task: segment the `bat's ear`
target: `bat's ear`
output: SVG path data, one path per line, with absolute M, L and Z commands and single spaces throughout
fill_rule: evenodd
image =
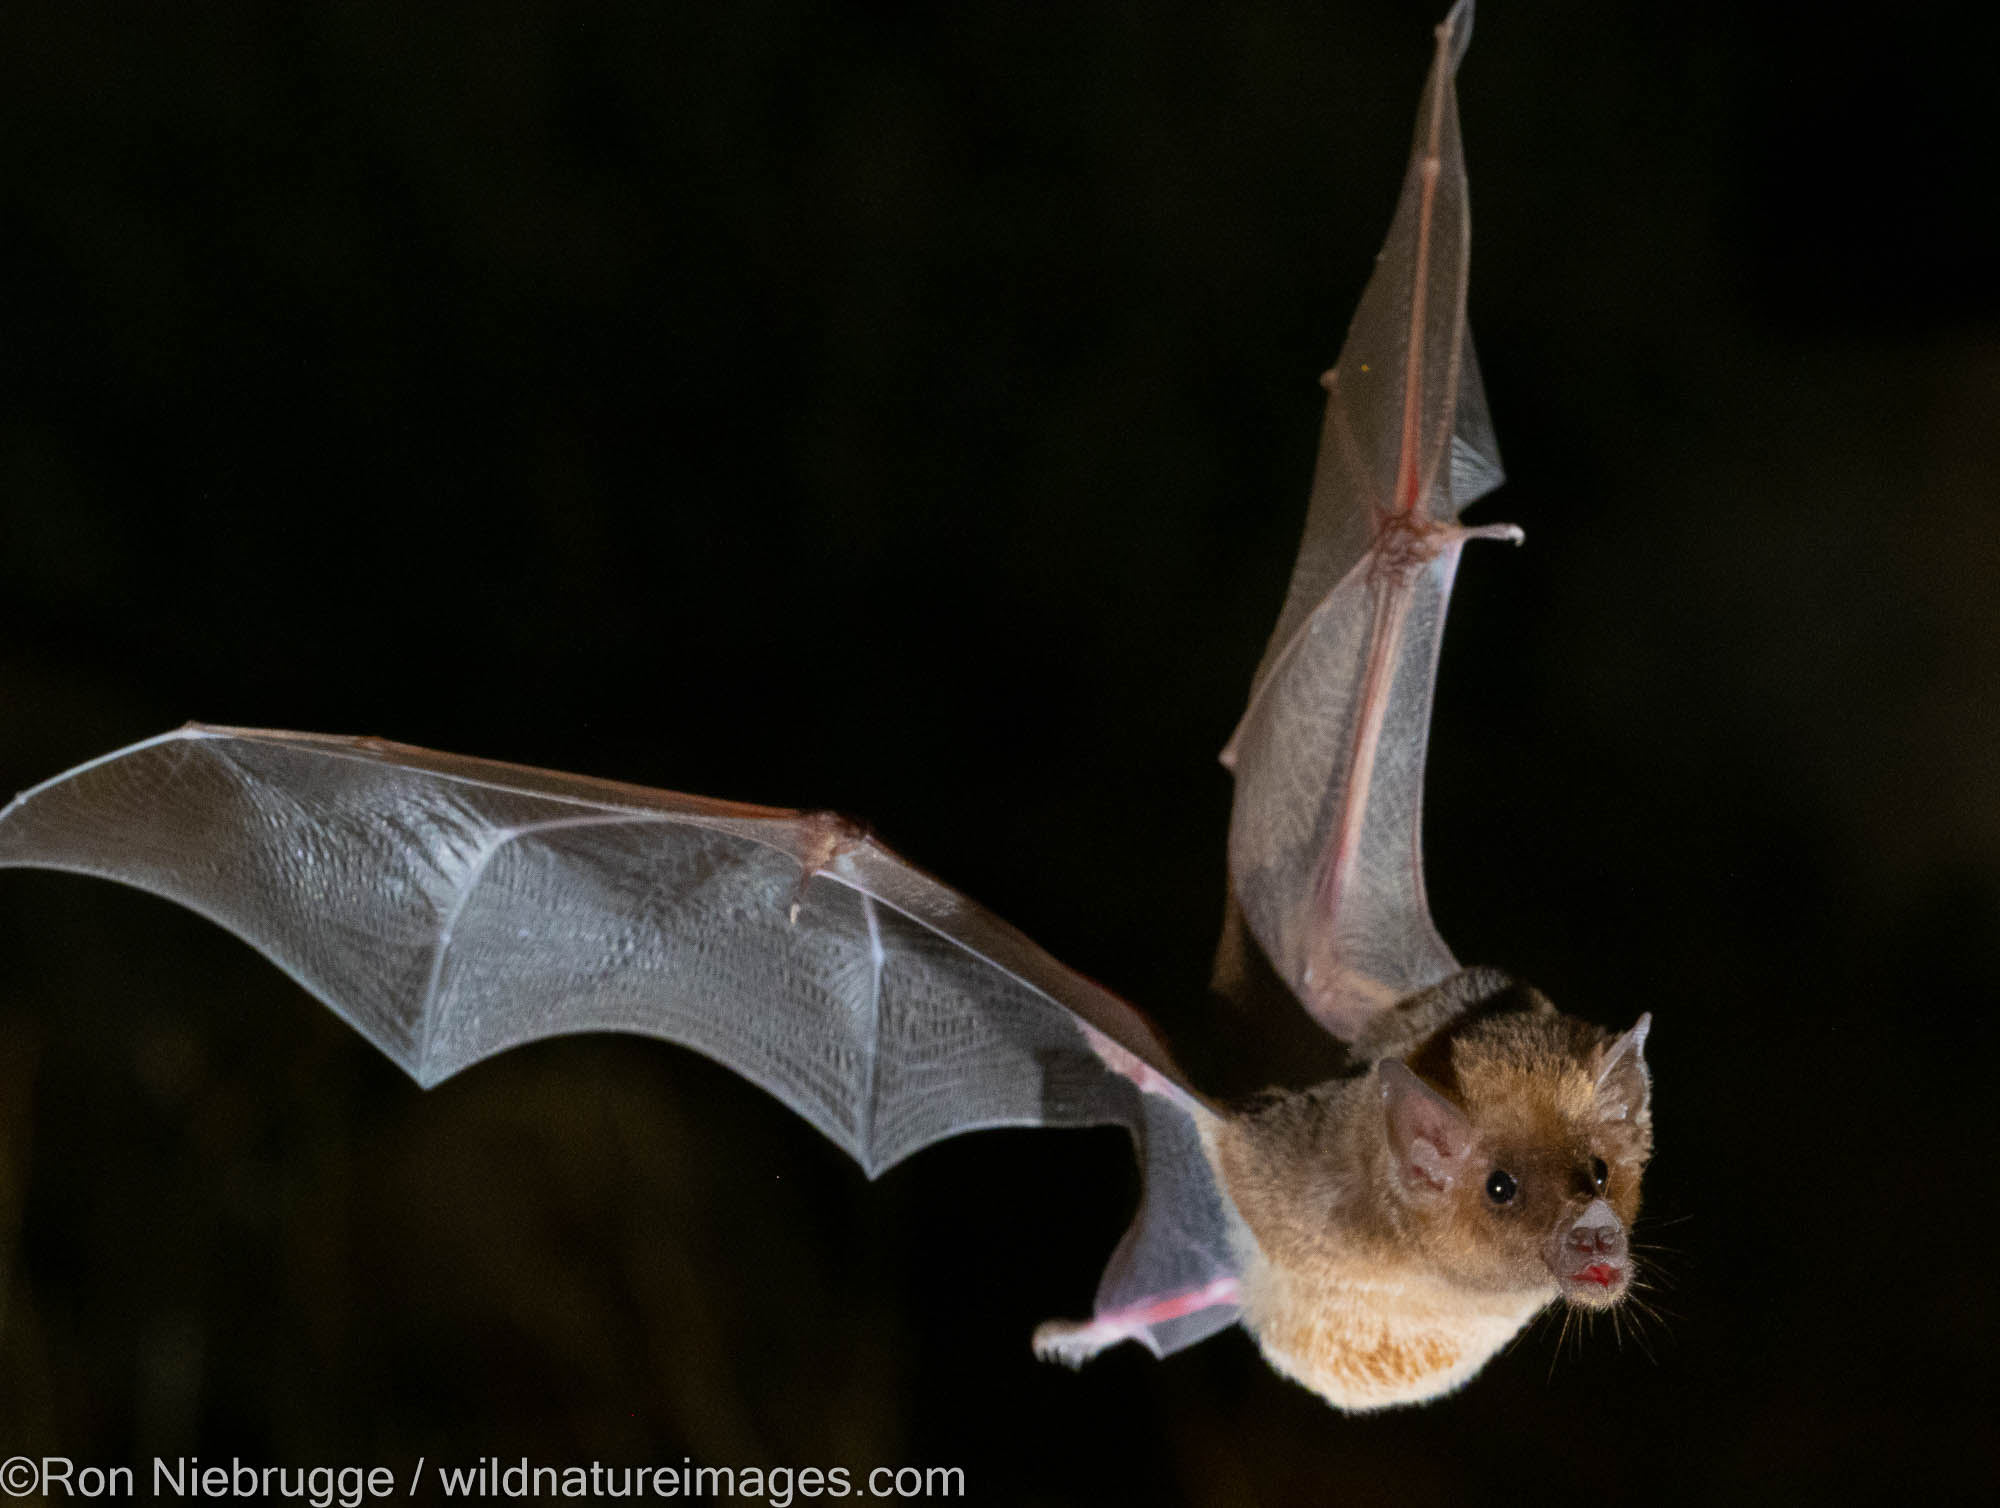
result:
M 1449 1192 L 1465 1169 L 1472 1149 L 1473 1128 L 1463 1112 L 1424 1082 L 1400 1060 L 1386 1057 L 1377 1064 L 1390 1144 L 1403 1185 L 1410 1193 L 1427 1196 Z
M 1650 1076 L 1643 1057 L 1643 1048 L 1650 1030 L 1651 1016 L 1646 1012 L 1633 1027 L 1601 1049 L 1596 1082 L 1598 1106 L 1604 1120 L 1636 1122 L 1644 1119 L 1649 1108 Z

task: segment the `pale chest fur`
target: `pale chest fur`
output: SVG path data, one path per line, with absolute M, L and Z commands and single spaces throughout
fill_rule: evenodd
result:
M 1462 1386 L 1554 1296 L 1539 1294 L 1469 1295 L 1430 1275 L 1406 1270 L 1387 1278 L 1358 1264 L 1330 1264 L 1307 1271 L 1278 1268 L 1256 1249 L 1245 1253 L 1242 1283 L 1243 1318 L 1272 1366 L 1347 1410 L 1360 1411 L 1429 1400 Z

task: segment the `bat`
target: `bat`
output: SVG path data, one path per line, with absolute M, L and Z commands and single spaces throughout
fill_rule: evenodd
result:
M 1460 970 L 1429 920 L 1418 853 L 1421 780 L 1436 657 L 1458 552 L 1470 537 L 1519 537 L 1505 526 L 1464 527 L 1457 515 L 1501 477 L 1465 325 L 1467 205 L 1452 78 L 1471 35 L 1471 2 L 1463 0 L 1441 26 L 1398 211 L 1334 372 L 1304 540 L 1284 609 L 1225 760 L 1235 772 L 1227 956 L 1259 952 L 1317 1020 L 1351 1047 L 1355 1071 L 1315 1087 L 1226 1106 L 1199 1092 L 1140 1013 L 838 816 L 716 801 L 358 739 L 192 725 L 97 759 L 19 795 L 0 815 L 0 864 L 94 873 L 177 900 L 248 940 L 426 1087 L 518 1043 L 580 1031 L 631 1031 L 685 1044 L 723 1063 L 791 1106 L 876 1176 L 933 1141 L 989 1126 L 1125 1125 L 1142 1172 L 1139 1209 L 1104 1272 L 1089 1319 L 1038 1328 L 1036 1351 L 1075 1365 L 1126 1339 L 1164 1356 L 1241 1322 L 1275 1366 L 1346 1410 L 1422 1401 L 1458 1386 L 1545 1304 L 1615 1304 L 1631 1285 L 1630 1229 L 1651 1139 L 1645 1020 L 1615 1038 L 1493 970 Z

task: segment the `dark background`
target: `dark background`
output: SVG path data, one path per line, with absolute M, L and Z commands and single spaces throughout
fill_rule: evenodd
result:
M 245 947 L 160 901 L 62 875 L 0 876 L 0 1450 L 142 1464 L 156 1452 L 298 1464 L 510 1460 L 964 1466 L 976 1502 L 1753 1501 L 1963 1495 L 1990 1483 L 1992 1057 L 2000 940 L 2000 310 L 1992 235 L 1991 8 L 1641 7 L 1490 3 L 1460 80 L 1476 222 L 1471 308 L 1510 482 L 1477 516 L 1520 522 L 1529 548 L 1469 552 L 1444 657 L 1425 817 L 1434 908 L 1460 957 L 1509 965 L 1610 1026 L 1652 1010 L 1659 1152 L 1648 1185 L 1660 1315 L 1623 1339 L 1538 1326 L 1459 1397 L 1416 1412 L 1349 1420 L 1267 1371 L 1239 1332 L 1159 1365 L 1130 1346 L 1074 1376 L 1029 1359 L 1035 1322 L 1082 1312 L 1134 1194 L 1122 1133 L 997 1133 L 936 1147 L 873 1185 L 784 1110 L 695 1055 L 636 1038 L 539 1043 L 424 1095 Z M 843 809 L 1153 1013 L 1199 1071 L 1224 1032 L 1203 990 L 1220 907 L 1228 779 L 1216 763 L 1284 591 L 1331 360 L 1389 219 L 1441 2 L 1244 4 L 11 7 L 0 15 L 0 792 L 189 718 L 359 733 L 748 800 Z

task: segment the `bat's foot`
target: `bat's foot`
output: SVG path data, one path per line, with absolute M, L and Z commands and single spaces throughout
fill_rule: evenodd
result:
M 1222 1275 L 1201 1286 L 1158 1295 L 1112 1311 L 1100 1311 L 1088 1322 L 1048 1321 L 1035 1330 L 1032 1343 L 1037 1358 L 1077 1368 L 1103 1350 L 1125 1340 L 1136 1340 L 1157 1356 L 1164 1354 L 1152 1327 L 1207 1309 L 1239 1303 L 1239 1281 L 1232 1275 Z
M 1077 1322 L 1051 1320 L 1038 1326 L 1032 1336 L 1032 1348 L 1037 1359 L 1077 1369 L 1108 1347 L 1132 1337 L 1127 1328 L 1100 1320 Z

